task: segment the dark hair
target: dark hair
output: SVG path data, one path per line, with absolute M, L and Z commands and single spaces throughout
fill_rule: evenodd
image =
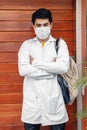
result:
M 50 10 L 43 8 L 41 8 L 37 10 L 32 14 L 32 23 L 35 24 L 35 20 L 41 18 L 39 19 L 43 19 L 47 18 L 51 24 L 52 22 L 52 12 L 51 14 Z

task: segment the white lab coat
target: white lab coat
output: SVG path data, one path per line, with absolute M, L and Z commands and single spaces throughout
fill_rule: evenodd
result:
M 42 124 L 43 126 L 48 125 L 60 124 L 68 121 L 68 117 L 66 109 L 61 92 L 61 91 L 60 87 L 57 81 L 57 74 L 63 73 L 67 72 L 69 64 L 69 55 L 67 46 L 64 40 L 61 39 L 59 44 L 58 55 L 57 57 L 54 44 L 56 40 L 50 35 L 50 37 L 48 41 L 46 43 L 43 49 L 41 45 L 41 44 L 36 37 L 32 39 L 24 41 L 24 42 L 20 48 L 19 52 L 18 53 L 18 64 L 19 72 L 21 76 L 24 76 L 23 89 L 23 103 L 21 120 L 24 122 L 34 124 Z M 35 58 L 32 64 L 32 66 L 29 62 L 29 55 L 30 55 Z M 56 62 L 54 62 L 52 61 L 55 56 L 57 58 Z

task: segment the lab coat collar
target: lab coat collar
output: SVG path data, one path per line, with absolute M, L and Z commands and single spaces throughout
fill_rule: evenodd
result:
M 51 35 L 50 34 L 49 40 L 47 42 L 49 41 L 49 43 L 54 42 L 57 40 Z M 38 39 L 39 38 L 35 37 L 33 39 L 34 43 L 37 43 Z

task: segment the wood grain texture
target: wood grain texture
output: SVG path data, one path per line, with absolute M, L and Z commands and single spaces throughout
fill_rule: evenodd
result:
M 7 125 L 1 125 L 0 128 L 0 130 L 24 130 L 24 129 L 23 125 L 13 125 L 7 126 L 9 125 L 5 126 Z M 40 130 L 50 130 L 50 128 L 46 126 L 42 127 L 41 126 Z
M 9 33 L 5 32 L 0 32 L 0 41 L 6 41 L 4 42 L 8 41 L 6 42 L 11 41 L 19 41 L 23 42 L 24 40 L 29 39 L 35 36 L 33 31 L 29 32 L 31 31 L 27 32 L 23 32 L 19 31 L 21 32 L 7 32 Z M 72 31 L 52 31 L 52 34 L 55 38 L 60 37 L 61 37 L 67 41 L 75 41 L 75 35 L 76 34 L 72 33 Z
M 23 10 L 28 10 L 32 9 L 30 10 L 41 8 L 41 7 L 44 8 L 55 9 L 53 10 L 60 9 L 72 9 L 73 8 L 72 5 L 71 0 L 65 0 L 67 1 L 63 0 L 55 0 L 55 2 L 52 0 L 48 1 L 50 0 L 38 0 L 37 4 L 38 3 L 37 5 L 35 0 L 30 1 L 26 0 L 25 1 L 23 0 L 19 1 L 15 0 L 15 1 L 10 0 L 6 0 L 5 2 L 5 0 L 1 0 L 0 3 L 0 9 L 7 9 L 12 10 L 10 9 L 14 10 L 12 9 L 18 10 L 22 9 Z
M 6 63 L 17 63 L 18 57 L 17 53 L 0 53 L 0 62 L 3 63 L 3 62 Z
M 21 117 L 20 114 L 3 114 L 5 115 L 0 115 L 0 125 L 14 125 L 12 126 L 16 125 L 14 126 L 18 125 L 22 125 L 22 122 L 20 120 Z
M 87 126 L 87 117 L 84 117 L 82 120 L 82 130 L 86 130 Z
M 23 42 L 17 42 L 13 41 L 15 42 L 0 42 L 0 53 L 18 53 L 18 51 L 22 43 Z M 69 51 L 74 52 L 75 52 L 76 45 L 74 40 L 74 42 L 70 41 L 72 42 L 69 41 L 66 41 L 67 45 L 68 45 Z M 65 40 L 65 39 L 64 38 L 64 40 Z M 16 55 L 17 57 L 17 54 Z
M 0 24 L 0 31 L 15 31 L 13 32 L 18 31 L 23 31 L 21 32 L 26 31 L 33 31 L 32 24 L 30 21 L 1 21 Z M 53 24 L 53 26 L 52 30 L 58 31 L 59 29 L 59 31 L 63 30 L 70 31 L 71 29 L 71 31 L 75 30 L 75 24 L 74 26 L 73 22 L 69 21 L 55 21 Z
M 26 10 L 28 11 L 23 10 L 17 11 L 19 10 L 0 10 L 0 20 L 3 21 L 31 21 L 31 19 L 32 13 L 36 10 Z M 53 10 L 52 11 L 52 15 L 54 22 L 55 20 L 58 21 L 62 20 L 66 21 L 70 21 L 75 20 L 75 13 L 74 9 L 72 13 L 72 10 L 62 9 L 64 10 L 59 9 L 55 10 L 57 9 Z
M 21 45 L 24 40 L 29 39 L 35 36 L 32 26 L 31 19 L 32 13 L 37 9 L 43 7 L 50 9 L 52 11 L 53 21 L 52 35 L 56 38 L 62 37 L 67 43 L 69 49 L 70 55 L 75 56 L 76 52 L 76 47 L 75 30 L 76 26 L 75 24 L 76 18 L 75 13 L 76 15 L 75 8 L 75 4 L 76 4 L 75 0 L 54 0 L 56 1 L 50 0 L 37 0 L 37 5 L 35 0 L 23 0 L 19 1 L 15 0 L 16 1 L 8 0 L 0 0 L 0 130 L 24 130 L 23 125 L 21 121 L 22 98 L 23 98 L 22 91 L 23 87 L 23 77 L 20 77 L 18 71 L 18 63 L 17 65 L 18 57 L 18 51 Z M 76 130 L 76 120 L 75 116 L 76 110 L 76 102 L 71 106 L 66 105 L 69 115 L 70 121 L 67 123 L 66 128 L 68 130 L 71 128 L 74 130 Z M 50 128 L 48 127 L 41 127 L 41 130 L 50 130 Z
M 10 52 L 16 52 L 17 53 L 19 49 L 20 45 L 21 47 L 22 42 L 18 42 L 16 41 L 12 42 L 8 41 L 10 42 L 1 41 L 0 44 L 0 52 L 4 52 L 4 53 L 8 52 L 12 53 Z
M 12 114 L 16 114 L 19 113 L 20 115 L 22 105 L 20 104 L 0 104 L 0 115 Z
M 83 0 L 82 3 L 82 62 L 83 60 L 86 64 L 87 58 L 87 24 L 86 20 L 87 16 L 86 18 L 87 12 L 87 1 L 85 0 Z M 83 104 L 83 109 L 86 108 L 86 113 L 87 111 L 87 85 L 86 88 L 84 90 L 84 94 L 82 102 Z M 87 116 L 85 116 L 82 120 L 82 130 L 86 130 L 87 128 Z M 83 66 L 84 68 L 84 63 Z
M 5 94 L 0 93 L 0 104 L 21 104 L 22 102 L 22 93 L 3 93 Z M 1 117 L 0 116 L 0 118 L 1 118 Z
M 24 129 L 23 125 L 0 125 L 0 130 L 24 130 Z
M 16 73 L 17 74 L 13 73 L 6 73 L 4 74 L 0 74 L 0 83 L 21 83 L 23 80 L 23 78 L 18 75 L 20 74 Z
M 23 86 L 22 82 L 18 83 L 14 83 L 8 82 L 10 83 L 0 83 L 0 93 L 22 93 Z
M 7 63 L 9 64 L 5 63 L 1 63 L 3 64 L 0 64 L 0 73 L 18 73 L 18 65 L 17 64 Z

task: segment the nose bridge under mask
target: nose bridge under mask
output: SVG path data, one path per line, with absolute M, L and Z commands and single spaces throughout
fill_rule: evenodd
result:
M 35 33 L 38 38 L 41 39 L 46 39 L 50 34 L 50 28 L 49 27 L 45 27 L 41 26 L 43 27 L 38 27 L 35 29 Z

